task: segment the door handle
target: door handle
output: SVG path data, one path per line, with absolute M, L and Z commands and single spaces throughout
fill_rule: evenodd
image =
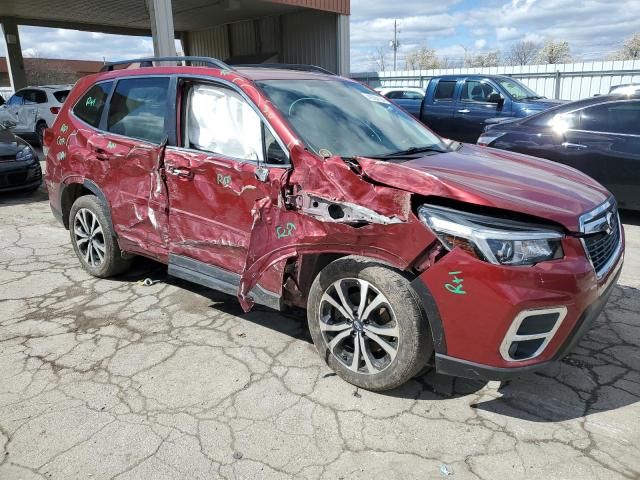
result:
M 461 109 L 456 112 L 460 113 L 470 113 L 470 110 L 468 109 Z
M 587 145 L 573 143 L 567 142 L 562 142 L 562 147 L 568 150 L 583 150 L 588 148 Z
M 168 169 L 168 173 L 172 175 L 177 177 L 189 179 L 193 178 L 194 174 L 193 173 L 190 169 L 186 168 L 176 167 L 171 167 Z

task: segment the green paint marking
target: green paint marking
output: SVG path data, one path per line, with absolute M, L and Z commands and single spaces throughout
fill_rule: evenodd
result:
M 467 292 L 464 289 L 463 283 L 464 279 L 462 278 L 458 278 L 458 275 L 462 275 L 463 272 L 459 271 L 449 272 L 449 275 L 453 276 L 450 283 L 445 284 L 444 287 L 450 292 L 454 294 L 461 295 L 466 295 Z
M 114 142 L 110 141 L 107 144 L 106 148 L 110 150 L 112 150 L 116 148 L 116 144 Z
M 280 226 L 276 227 L 275 233 L 277 238 L 280 239 L 291 236 L 294 230 L 296 230 L 296 226 L 292 223 L 288 222 L 285 227 Z
M 92 97 L 88 97 L 85 103 L 85 106 L 90 107 L 94 107 L 96 104 L 97 99 Z
M 217 176 L 217 183 L 226 187 L 230 185 L 231 183 L 231 176 L 229 175 L 225 175 L 218 173 Z
M 62 124 L 60 128 L 60 132 L 63 134 L 67 132 L 69 128 L 67 124 Z
M 56 143 L 61 146 L 61 145 L 65 145 L 66 141 L 65 137 L 59 136 L 57 139 Z

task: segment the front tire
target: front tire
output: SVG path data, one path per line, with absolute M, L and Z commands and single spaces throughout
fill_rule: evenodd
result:
M 433 352 L 433 345 L 425 312 L 409 281 L 401 272 L 366 258 L 351 256 L 334 261 L 321 271 L 313 282 L 309 296 L 307 308 L 309 328 L 316 348 L 331 369 L 348 382 L 365 389 L 379 391 L 395 388 L 409 380 L 426 365 Z
M 71 208 L 69 220 L 69 228 L 72 246 L 80 261 L 81 265 L 87 272 L 96 277 L 105 278 L 120 274 L 130 268 L 131 258 L 124 258 L 117 242 L 116 238 L 106 214 L 105 208 L 95 195 L 86 195 L 78 198 Z

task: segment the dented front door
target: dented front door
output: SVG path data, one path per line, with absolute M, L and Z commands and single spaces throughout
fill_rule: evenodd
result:
M 241 273 L 245 264 L 253 222 L 252 209 L 258 200 L 268 198 L 278 204 L 280 179 L 287 170 L 283 168 L 270 168 L 268 180 L 262 181 L 256 177 L 256 163 L 232 159 L 224 156 L 191 150 L 168 147 L 165 159 L 166 176 L 170 200 L 169 228 L 170 234 L 170 253 L 191 258 L 233 273 Z

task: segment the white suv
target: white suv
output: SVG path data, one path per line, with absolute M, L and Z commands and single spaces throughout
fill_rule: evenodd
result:
M 10 97 L 6 104 L 0 107 L 0 121 L 8 121 L 16 124 L 11 130 L 16 134 L 27 137 L 33 137 L 35 141 L 42 145 L 44 130 L 53 123 L 72 87 L 71 85 L 51 85 L 49 86 L 27 87 L 18 91 Z

